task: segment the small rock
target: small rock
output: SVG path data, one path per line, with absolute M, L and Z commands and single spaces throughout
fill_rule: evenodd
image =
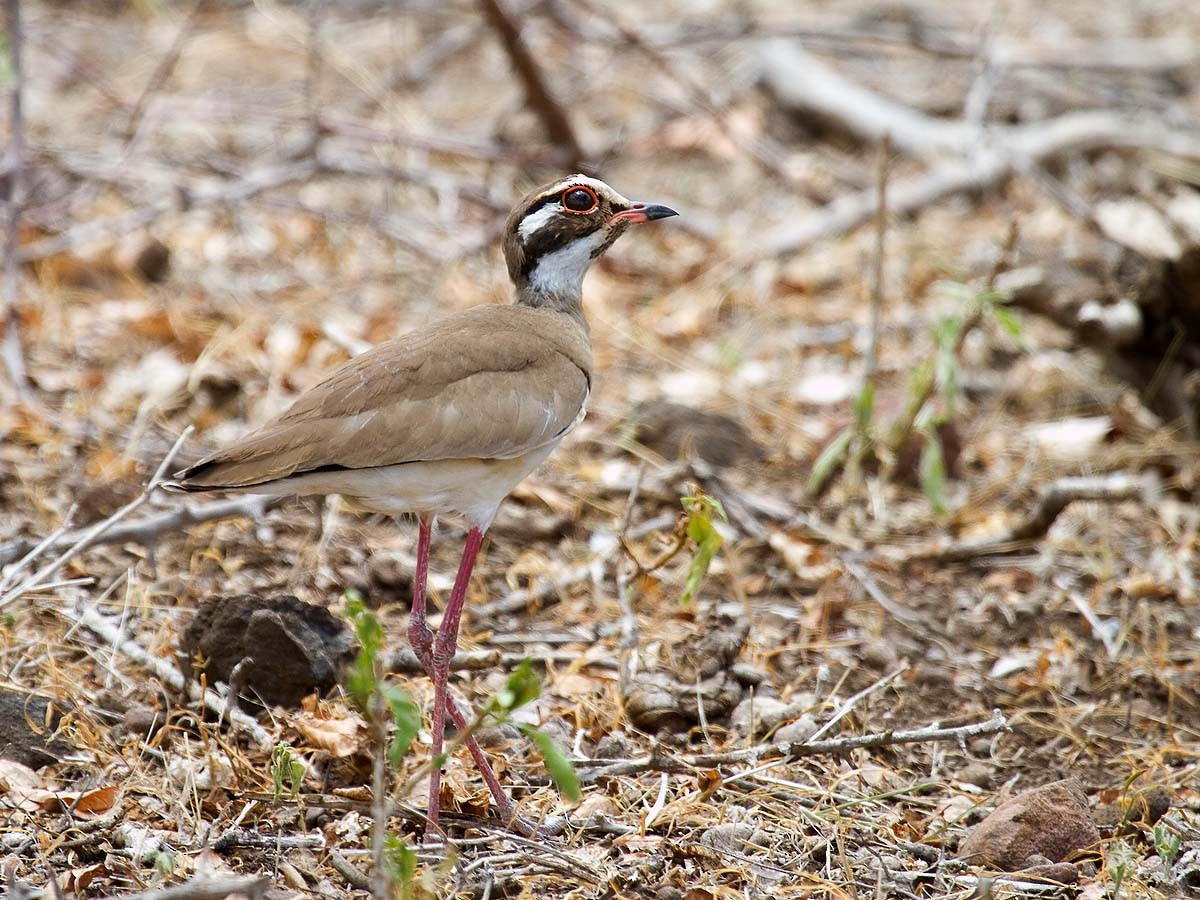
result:
M 632 756 L 632 748 L 627 735 L 624 731 L 618 730 L 602 736 L 597 743 L 594 754 L 597 759 L 623 759 Z
M 475 732 L 475 738 L 481 746 L 493 749 L 506 748 L 522 738 L 521 732 L 511 724 L 503 723 L 495 725 L 482 727 Z
M 71 747 L 54 736 L 61 721 L 62 705 L 45 697 L 10 689 L 0 689 L 0 757 L 18 762 L 32 769 L 57 762 L 63 754 L 70 752 Z
M 1017 871 L 1030 855 L 1039 854 L 1054 862 L 1062 861 L 1071 854 L 1095 844 L 1101 839 L 1081 785 L 1072 778 L 1030 790 L 1004 801 L 978 824 L 961 844 L 958 856 L 971 864 L 991 867 L 1006 871 Z
M 778 742 L 788 742 L 795 743 L 808 741 L 816 733 L 819 727 L 815 717 L 809 714 L 803 714 L 798 718 L 780 727 L 774 734 L 774 740 Z
M 1020 871 L 1021 876 L 1044 880 L 1062 884 L 1076 884 L 1080 878 L 1080 873 L 1075 864 L 1068 862 L 1053 863 L 1047 862 L 1041 864 L 1028 866 Z
M 671 885 L 664 885 L 659 887 L 655 895 L 655 900 L 683 900 L 683 894 L 681 890 Z
M 769 842 L 769 835 L 752 823 L 739 823 L 727 822 L 710 827 L 701 834 L 698 840 L 699 844 L 719 853 L 742 853 L 753 852 L 753 848 L 767 846 Z
M 1184 851 L 1171 870 L 1171 875 L 1180 886 L 1189 891 L 1200 891 L 1200 848 L 1194 848 Z
M 262 597 L 249 594 L 227 597 L 206 598 L 180 638 L 181 649 L 189 656 L 202 656 L 209 681 L 229 681 L 232 671 L 246 660 L 238 675 L 244 694 L 260 697 L 265 703 L 294 706 L 315 689 L 323 693 L 335 686 L 352 654 L 353 640 L 346 625 L 324 608 L 305 603 L 290 595 Z
M 756 686 L 760 684 L 768 678 L 768 673 L 765 671 L 748 663 L 736 662 L 729 668 L 730 674 L 742 684 L 746 686 Z
M 368 596 L 376 599 L 380 602 L 385 602 L 389 599 L 401 600 L 406 604 L 410 602 L 412 589 L 412 572 L 410 567 L 394 555 L 388 553 L 377 552 L 369 554 L 366 565 L 368 592 Z
M 864 666 L 883 671 L 892 671 L 899 665 L 899 656 L 894 645 L 886 641 L 878 641 L 864 644 L 858 650 L 856 655 L 860 664 Z
M 738 704 L 731 714 L 730 722 L 732 730 L 741 736 L 753 738 L 767 734 L 790 715 L 792 708 L 790 704 L 768 696 L 756 695 L 747 697 Z
M 739 607 L 736 618 L 720 614 L 714 616 L 707 630 L 689 653 L 684 654 L 683 667 L 693 670 L 702 678 L 707 678 L 727 670 L 732 666 L 748 638 L 750 625 L 748 618 L 743 615 Z
M 145 233 L 133 233 L 121 239 L 113 249 L 113 264 L 123 274 L 137 276 L 148 283 L 159 283 L 166 279 L 170 269 L 171 259 L 171 249 L 157 238 Z
M 993 776 L 993 771 L 989 766 L 973 760 L 955 774 L 955 781 L 981 788 L 987 788 L 992 784 Z
M 1172 805 L 1172 795 L 1168 788 L 1160 784 L 1156 784 L 1137 791 L 1129 799 L 1127 818 L 1133 821 L 1139 822 L 1147 826 L 1153 826 L 1169 811 Z
M 117 733 L 145 740 L 149 740 L 166 723 L 166 714 L 161 710 L 140 704 L 134 704 L 127 709 L 116 729 Z
M 682 683 L 664 672 L 643 672 L 636 677 L 626 699 L 626 712 L 635 726 L 650 733 L 656 733 L 663 729 L 681 732 L 698 723 L 700 703 L 703 703 L 706 716 L 711 720 L 728 715 L 741 699 L 743 692 L 741 684 L 724 672 L 698 682 Z
M 681 404 L 665 401 L 657 401 L 644 404 L 635 409 L 631 417 L 635 424 L 635 436 L 639 441 L 668 459 L 679 459 L 695 456 L 715 466 L 724 467 L 746 462 L 757 462 L 765 456 L 763 448 L 747 434 L 743 426 L 736 420 L 721 414 L 709 413 Z
M 1148 786 L 1132 789 L 1116 803 L 1097 806 L 1093 813 L 1098 826 L 1105 835 L 1114 834 L 1119 837 L 1133 837 L 1140 833 L 1141 827 L 1150 828 L 1169 811 L 1172 801 L 1171 792 L 1164 786 L 1157 783 Z

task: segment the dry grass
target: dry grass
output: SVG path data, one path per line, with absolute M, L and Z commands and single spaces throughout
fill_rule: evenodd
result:
M 869 467 L 811 500 L 803 489 L 815 457 L 852 416 L 870 310 L 871 228 L 745 268 L 737 265 L 765 234 L 875 180 L 875 150 L 790 117 L 753 84 L 754 40 L 689 41 L 672 7 L 615 3 L 625 34 L 597 15 L 599 5 L 553 4 L 527 16 L 526 33 L 601 175 L 627 195 L 670 203 L 684 215 L 619 247 L 589 278 L 586 291 L 600 377 L 585 424 L 510 500 L 493 530 L 469 604 L 461 650 L 488 663 L 455 676 L 458 695 L 482 701 L 526 654 L 546 670 L 545 694 L 524 712 L 578 759 L 652 757 L 640 770 L 589 779 L 562 841 L 522 841 L 480 820 L 487 796 L 465 761 L 453 760 L 446 776 L 463 821 L 450 854 L 422 853 L 420 889 L 434 896 L 615 897 L 968 897 L 980 873 L 952 858 L 959 839 L 1003 795 L 1064 776 L 1079 777 L 1091 798 L 1110 802 L 1147 783 L 1168 788 L 1186 853 L 1199 847 L 1200 525 L 1196 444 L 1139 406 L 1134 392 L 1065 329 L 1025 313 L 1019 338 L 987 320 L 963 342 L 948 513 L 937 517 L 904 458 L 894 480 Z M 303 5 L 175 6 L 27 3 L 28 255 L 64 233 L 66 249 L 29 263 L 19 306 L 33 405 L 4 392 L 0 415 L 0 541 L 38 541 L 71 518 L 81 528 L 133 501 L 185 426 L 189 458 L 260 422 L 353 353 L 445 311 L 507 299 L 495 238 L 511 199 L 560 168 L 487 23 L 471 5 L 420 4 L 404 14 L 359 3 L 309 18 Z M 363 592 L 401 645 L 415 529 L 306 501 L 90 548 L 2 609 L 0 660 L 5 686 L 47 695 L 70 710 L 62 730 L 73 751 L 22 788 L 0 769 L 0 850 L 15 879 L 90 896 L 136 891 L 203 874 L 268 874 L 278 895 L 346 896 L 369 845 L 369 743 L 339 696 L 230 723 L 169 684 L 179 632 L 201 598 L 216 594 L 289 594 L 339 610 L 346 589 Z M 1073 256 L 1111 262 L 1115 246 L 1026 177 L 982 196 L 959 195 L 889 225 L 875 408 L 886 422 L 902 407 L 909 373 L 933 352 L 933 323 L 956 303 L 933 288 L 940 279 L 979 284 L 993 267 L 1012 221 L 1021 223 L 1012 268 Z M 867 85 L 927 111 L 956 115 L 976 78 L 976 59 L 915 48 L 890 24 L 881 40 L 863 9 L 803 10 L 813 47 Z M 1014 67 L 993 90 L 992 118 L 1039 116 L 1092 105 L 1200 115 L 1195 63 L 1180 70 Z M 734 416 L 766 453 L 725 470 L 669 461 L 632 438 L 633 406 L 662 397 Z M 996 534 L 1024 518 L 1057 478 L 1113 473 L 1157 477 L 1157 495 L 1073 503 L 1015 553 L 950 562 L 916 558 L 934 542 Z M 698 602 L 678 604 L 691 554 L 631 577 L 617 535 L 645 562 L 669 546 L 680 499 L 694 482 L 725 500 L 732 521 Z M 1136 155 L 1103 152 L 1067 159 L 1050 176 L 1093 205 L 1129 197 L 1165 202 L 1193 190 L 1177 170 Z M 1155 39 L 1169 27 L 1192 48 L 1200 39 L 1189 4 L 1147 13 L 1070 3 L 1052 13 L 1080 45 Z M 840 714 L 823 738 L 988 722 L 999 708 L 1010 728 L 969 738 L 747 759 L 735 751 L 771 742 L 777 725 L 802 738 Z M 566 811 L 529 743 L 493 734 L 503 776 L 534 819 Z M 1141 836 L 1131 838 L 1124 896 L 1185 896 Z M 312 767 L 299 801 L 274 800 L 268 758 L 275 741 L 289 741 Z M 1049 11 L 1015 8 L 995 27 L 1007 45 L 1035 57 L 1050 38 Z M 969 37 L 978 24 L 973 3 L 925 9 L 928 42 Z M 171 250 L 171 273 L 159 284 L 132 275 L 128 255 L 148 233 Z M 434 543 L 435 601 L 454 568 L 458 530 L 446 525 Z M 1112 887 L 1115 837 L 1083 871 L 1086 897 Z M 1098 440 L 1035 430 L 1070 417 L 1108 417 Z M 634 725 L 651 682 L 678 702 L 652 727 Z M 419 833 L 420 788 L 397 800 L 396 828 Z M 619 582 L 627 576 L 636 631 L 623 637 Z M 132 518 L 168 513 L 179 501 L 156 494 Z M 1062 890 L 994 883 L 997 898 Z M 730 21 L 720 10 L 687 19 L 702 31 Z M 785 16 L 765 2 L 752 19 L 769 30 Z M 423 763 L 424 734 L 397 777 L 400 782 Z M 241 846 L 232 828 L 271 836 L 267 846 Z M 432 693 L 423 678 L 398 674 L 420 701 Z M 893 161 L 893 180 L 919 171 L 907 156 Z M 713 752 L 726 761 L 698 766 L 683 758 Z M 80 622 L 101 614 L 110 639 Z M 163 723 L 147 737 L 147 708 Z

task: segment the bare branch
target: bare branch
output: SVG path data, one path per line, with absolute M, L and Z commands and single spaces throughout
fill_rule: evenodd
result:
M 69 562 L 89 546 L 101 535 L 146 503 L 163 478 L 175 456 L 193 429 L 190 425 L 176 441 L 142 491 L 137 497 L 107 518 L 85 530 L 74 545 L 52 562 L 0 597 L 0 609 L 27 593 L 44 585 Z
M 18 251 L 22 209 L 24 204 L 25 130 L 23 108 L 22 26 L 20 0 L 7 0 L 6 6 L 10 77 L 10 107 L 9 126 L 10 134 L 7 164 L 7 215 L 3 270 L 3 288 L 0 292 L 0 307 L 4 328 L 3 354 L 5 367 L 19 398 L 29 399 L 30 391 L 25 365 L 17 307 L 20 277 Z
M 1157 480 L 1150 474 L 1136 476 L 1125 473 L 1114 473 L 1109 475 L 1090 477 L 1067 477 L 1056 480 L 1043 489 L 1037 505 L 1028 516 L 998 534 L 968 539 L 924 548 L 904 555 L 905 560 L 961 561 L 983 556 L 1016 552 L 1026 547 L 1033 541 L 1045 536 L 1060 514 L 1073 502 L 1084 501 L 1119 502 L 1136 499 L 1150 504 L 1157 491 Z
M 80 611 L 60 609 L 58 614 L 85 628 L 103 639 L 119 653 L 151 672 L 160 680 L 179 693 L 186 693 L 201 700 L 206 708 L 216 716 L 227 714 L 231 723 L 251 737 L 259 747 L 270 749 L 274 744 L 276 739 L 253 718 L 237 709 L 227 709 L 226 700 L 210 688 L 202 692 L 194 681 L 188 682 L 182 674 L 169 660 L 151 653 L 131 639 L 126 638 L 119 627 L 93 607 Z
M 179 885 L 151 890 L 140 893 L 123 895 L 120 900 L 222 900 L 232 894 L 244 895 L 252 900 L 259 900 L 271 886 L 271 880 L 263 876 L 245 876 L 241 877 L 209 878 L 196 878 Z
M 220 519 L 246 516 L 257 518 L 267 511 L 281 505 L 286 498 L 278 497 L 251 496 L 212 502 L 193 507 L 184 505 L 156 515 L 117 524 L 84 540 L 86 532 L 67 532 L 61 527 L 37 544 L 23 540 L 13 541 L 0 546 L 0 567 L 27 555 L 31 560 L 45 552 L 60 551 L 79 544 L 78 553 L 94 547 L 129 542 L 152 545 L 165 534 L 190 526 Z
M 889 133 L 899 150 L 934 162 L 930 172 L 894 183 L 889 204 L 894 215 L 907 215 L 952 194 L 994 186 L 1029 167 L 1066 154 L 1103 148 L 1157 150 L 1169 155 L 1200 156 L 1200 132 L 1168 128 L 1160 121 L 1137 119 L 1108 110 L 1065 113 L 1057 118 L 1026 125 L 977 127 L 966 121 L 943 121 L 882 97 L 834 71 L 791 41 L 770 41 L 762 46 L 763 80 L 785 106 L 801 114 L 831 122 L 862 140 L 874 142 Z M 763 259 L 795 252 L 819 241 L 843 234 L 869 221 L 878 208 L 875 189 L 846 195 L 820 210 L 762 235 L 742 261 L 742 267 Z
M 185 46 L 192 35 L 201 10 L 206 0 L 195 0 L 184 22 L 177 33 L 164 57 L 160 61 L 135 102 L 125 126 L 125 133 L 129 141 L 133 143 L 152 99 L 163 87 L 172 74 Z
M 503 5 L 503 0 L 479 0 L 483 13 L 497 34 L 513 66 L 522 82 L 530 106 L 543 123 L 551 140 L 562 149 L 571 168 L 580 168 L 585 158 L 584 151 L 566 111 L 555 98 L 538 63 L 525 44 L 520 27 Z
M 621 760 L 575 761 L 581 769 L 579 774 L 582 783 L 593 783 L 598 779 L 660 771 L 688 771 L 738 763 L 756 764 L 765 759 L 780 758 L 794 759 L 810 756 L 838 754 L 857 749 L 872 749 L 903 744 L 960 741 L 970 738 L 1009 730 L 1007 719 L 997 709 L 990 720 L 947 728 L 934 725 L 914 730 L 878 732 L 844 738 L 816 741 L 775 742 L 732 751 L 674 757 L 666 756 L 660 752 L 641 758 Z M 593 768 L 584 768 L 593 762 L 600 763 Z

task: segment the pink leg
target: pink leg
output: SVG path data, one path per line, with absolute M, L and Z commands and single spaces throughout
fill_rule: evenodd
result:
M 431 659 L 433 672 L 434 698 L 431 753 L 436 763 L 430 776 L 428 820 L 426 830 L 427 836 L 438 832 L 438 824 L 441 772 L 439 758 L 442 752 L 448 696 L 447 687 L 450 662 L 455 654 L 459 627 L 471 574 L 484 533 L 473 526 L 469 532 L 454 585 L 439 627 Z
M 413 600 L 408 635 L 415 654 L 428 675 L 436 681 L 433 662 L 433 635 L 426 622 L 428 561 L 430 546 L 430 524 L 422 518 L 419 524 L 419 530 Z M 466 746 L 495 801 L 501 819 L 520 833 L 531 835 L 536 832 L 535 826 L 518 816 L 515 805 L 505 792 L 489 761 L 475 738 L 471 737 L 466 740 Z M 468 726 L 467 716 L 447 691 L 445 709 L 458 729 L 465 730 Z M 454 626 L 457 632 L 457 619 Z

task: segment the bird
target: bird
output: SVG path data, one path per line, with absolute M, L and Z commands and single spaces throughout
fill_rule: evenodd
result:
M 338 494 L 351 506 L 388 515 L 415 514 L 419 531 L 407 638 L 434 687 L 431 758 L 442 755 L 447 714 L 458 730 L 467 729 L 471 718 L 448 692 L 448 676 L 470 580 L 480 546 L 504 498 L 584 419 L 594 379 L 590 335 L 583 307 L 583 280 L 590 267 L 631 226 L 679 215 L 666 205 L 631 201 L 597 178 L 576 173 L 533 190 L 517 203 L 505 222 L 503 252 L 514 291 L 512 304 L 483 304 L 436 320 L 425 327 L 376 345 L 345 363 L 252 433 L 176 473 L 166 488 L 186 492 L 218 491 L 282 496 Z M 439 516 L 462 519 L 468 530 L 457 573 L 436 634 L 427 625 L 427 577 L 432 530 Z M 466 747 L 494 799 L 500 818 L 514 831 L 535 836 L 539 829 L 520 815 L 476 740 L 468 734 Z M 426 836 L 439 834 L 441 767 L 433 765 L 430 773 Z

